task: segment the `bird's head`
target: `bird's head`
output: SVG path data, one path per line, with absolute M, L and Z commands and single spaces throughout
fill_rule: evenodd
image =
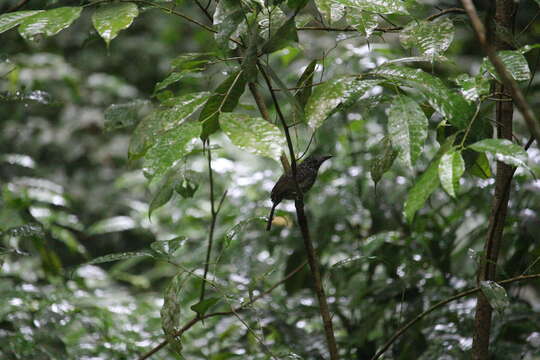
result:
M 328 155 L 316 155 L 312 154 L 303 161 L 302 164 L 304 164 L 309 165 L 318 169 L 325 161 L 333 157 L 334 156 Z

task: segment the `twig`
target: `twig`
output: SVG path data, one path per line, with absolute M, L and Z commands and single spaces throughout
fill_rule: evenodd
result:
M 471 21 L 472 25 L 480 43 L 492 64 L 493 64 L 504 85 L 509 88 L 518 109 L 523 116 L 531 133 L 540 144 L 540 125 L 536 119 L 534 114 L 524 97 L 517 83 L 508 73 L 504 64 L 500 59 L 493 47 L 487 43 L 486 32 L 485 28 L 476 11 L 476 8 L 471 0 L 461 0 L 464 7 Z
M 271 293 L 276 288 L 284 283 L 301 270 L 307 263 L 307 261 L 305 261 L 279 281 L 257 296 L 254 297 L 249 301 L 229 311 L 223 312 L 216 312 L 205 315 L 201 317 L 197 316 L 188 321 L 185 325 L 174 334 L 174 337 L 182 336 L 183 334 L 197 323 L 205 319 L 217 316 L 227 316 L 232 315 L 243 310 L 265 296 Z M 138 360 L 144 360 L 149 358 L 167 345 L 169 341 L 168 340 L 164 340 L 146 353 L 140 356 Z
M 406 324 L 398 330 L 392 336 L 370 360 L 376 360 L 381 357 L 398 338 L 410 328 L 423 318 L 435 310 L 451 302 L 459 299 L 466 296 L 471 295 L 480 291 L 481 289 L 480 287 L 476 287 L 476 288 L 464 291 L 453 296 L 447 299 L 441 301 L 433 305 L 425 311 L 421 313 L 411 320 Z M 519 281 L 540 278 L 540 274 L 532 274 L 530 275 L 522 275 L 512 278 L 497 282 L 500 285 L 504 285 Z
M 224 192 L 222 196 L 218 205 L 217 210 L 215 207 L 214 186 L 212 166 L 211 147 L 208 139 L 208 150 L 207 148 L 208 156 L 208 166 L 209 178 L 210 194 L 211 216 L 211 221 L 209 230 L 207 250 L 206 256 L 206 260 L 204 266 L 204 271 L 202 280 L 200 297 L 199 302 L 202 302 L 204 299 L 206 282 L 210 263 L 211 253 L 213 245 L 213 240 L 217 217 L 227 193 L 227 191 Z
M 258 65 L 259 69 L 264 78 L 272 98 L 281 123 L 284 130 L 289 150 L 293 178 L 295 183 L 297 196 L 295 204 L 298 221 L 304 242 L 311 271 L 314 281 L 314 286 L 319 304 L 319 309 L 323 322 L 327 344 L 329 351 L 331 360 L 335 360 L 339 359 L 339 355 L 335 338 L 330 312 L 321 279 L 320 270 L 317 254 L 312 242 L 310 235 L 306 216 L 304 210 L 304 206 L 303 195 L 299 186 L 297 176 L 297 167 L 294 149 L 288 126 L 279 105 L 270 80 L 265 70 L 259 62 Z

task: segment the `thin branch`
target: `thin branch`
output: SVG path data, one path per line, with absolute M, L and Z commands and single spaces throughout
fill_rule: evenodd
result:
M 221 198 L 218 206 L 216 211 L 215 205 L 214 186 L 212 166 L 211 147 L 208 139 L 208 146 L 207 153 L 209 178 L 210 194 L 211 216 L 211 221 L 209 231 L 206 258 L 204 266 L 204 270 L 201 287 L 201 291 L 199 301 L 200 302 L 204 301 L 205 289 L 207 280 L 207 276 L 209 268 L 215 228 L 217 220 L 217 217 L 227 193 L 227 191 L 224 192 Z
M 510 91 L 518 109 L 523 116 L 531 133 L 540 144 L 540 126 L 533 112 L 522 93 L 517 83 L 509 74 L 504 64 L 496 53 L 495 49 L 491 45 L 487 43 L 486 32 L 485 28 L 477 13 L 477 12 L 472 0 L 461 0 L 464 7 L 471 21 L 472 25 L 480 43 L 492 64 L 493 64 L 504 85 L 509 88 Z
M 174 337 L 182 336 L 183 334 L 197 323 L 205 319 L 218 316 L 228 316 L 240 312 L 255 303 L 255 302 L 269 294 L 278 287 L 283 284 L 305 267 L 308 261 L 305 261 L 289 273 L 282 279 L 260 294 L 247 302 L 229 311 L 223 312 L 216 312 L 205 315 L 201 317 L 197 316 L 188 321 L 185 325 L 174 334 Z M 167 345 L 169 341 L 168 340 L 164 340 L 146 353 L 140 356 L 138 360 L 144 360 L 149 358 Z
M 464 291 L 449 298 L 441 301 L 433 305 L 425 311 L 419 314 L 398 330 L 392 336 L 370 360 L 376 360 L 380 358 L 401 335 L 423 318 L 435 310 L 449 303 L 459 299 L 476 293 L 480 291 L 481 287 L 476 287 L 476 288 Z M 512 278 L 497 282 L 500 285 L 506 285 L 515 282 L 520 281 L 540 278 L 540 274 L 533 274 L 529 275 L 522 275 Z
M 292 174 L 296 188 L 297 197 L 295 201 L 296 214 L 306 250 L 312 276 L 313 276 L 315 290 L 319 304 L 319 309 L 323 323 L 328 348 L 331 360 L 335 360 L 339 359 L 339 355 L 336 342 L 330 313 L 320 274 L 320 267 L 316 251 L 314 247 L 310 236 L 307 218 L 304 211 L 304 202 L 302 192 L 298 183 L 296 158 L 289 130 L 284 116 L 281 110 L 270 80 L 263 66 L 258 62 L 259 69 L 264 78 L 272 98 L 281 123 L 284 130 L 290 155 Z

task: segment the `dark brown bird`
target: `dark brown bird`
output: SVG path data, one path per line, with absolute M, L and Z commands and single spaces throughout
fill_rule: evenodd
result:
M 312 187 L 316 180 L 318 171 L 323 162 L 332 157 L 333 156 L 317 156 L 312 154 L 297 166 L 296 172 L 298 185 L 303 194 L 305 193 Z M 271 228 L 274 211 L 277 206 L 283 199 L 294 200 L 297 195 L 297 190 L 292 173 L 286 173 L 280 177 L 274 186 L 271 192 L 271 199 L 273 203 L 268 220 L 266 229 L 268 232 Z

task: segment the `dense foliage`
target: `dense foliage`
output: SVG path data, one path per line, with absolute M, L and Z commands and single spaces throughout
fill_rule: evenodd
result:
M 285 169 L 311 153 L 334 155 L 321 169 L 316 185 L 304 196 L 309 229 L 316 247 L 338 347 L 342 359 L 371 359 L 399 328 L 440 301 L 478 285 L 494 310 L 490 350 L 494 359 L 540 359 L 540 288 L 536 274 L 540 273 L 540 151 L 519 111 L 514 111 L 513 141 L 496 136 L 501 104 L 510 102 L 509 96 L 496 90 L 501 76 L 484 54 L 460 2 L 417 0 L 214 0 L 6 1 L 0 4 L 0 289 L 0 357 L 8 359 L 123 359 L 140 357 L 165 340 L 170 344 L 152 354 L 152 358 L 223 359 L 328 359 L 323 325 L 293 201 L 284 201 L 277 209 L 271 232 L 264 231 L 272 186 Z M 468 359 L 473 339 L 476 291 L 439 305 L 392 341 L 382 358 L 403 359 Z M 515 16 L 514 33 L 498 35 L 512 45 L 498 55 L 536 113 L 540 113 L 540 83 L 535 75 L 540 56 L 539 1 L 521 1 Z M 490 214 L 501 212 L 493 194 L 500 162 L 515 167 L 503 230 L 496 281 L 531 275 L 529 279 L 499 285 L 494 281 L 476 281 L 485 258 L 484 242 L 491 236 Z M 477 8 L 486 18 L 487 7 Z

